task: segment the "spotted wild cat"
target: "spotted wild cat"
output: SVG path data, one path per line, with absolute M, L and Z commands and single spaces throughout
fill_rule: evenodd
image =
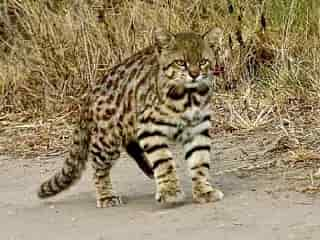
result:
M 110 176 L 110 170 L 119 157 L 121 149 L 125 148 L 129 155 L 133 157 L 144 172 L 151 178 L 155 178 L 156 190 L 156 200 L 163 203 L 180 202 L 184 196 L 177 176 L 175 162 L 168 146 L 170 139 L 183 144 L 185 158 L 192 178 L 192 194 L 195 202 L 204 203 L 223 199 L 223 193 L 211 185 L 209 181 L 210 155 L 210 137 L 208 131 L 210 127 L 210 117 L 209 104 L 212 91 L 213 66 L 216 62 L 216 55 L 214 50 L 221 33 L 216 28 L 203 35 L 190 32 L 174 34 L 159 28 L 154 34 L 154 44 L 142 50 L 110 69 L 104 78 L 97 82 L 83 104 L 78 127 L 74 132 L 73 141 L 68 155 L 61 170 L 50 179 L 42 184 L 38 192 L 40 198 L 50 197 L 68 188 L 76 182 L 85 168 L 87 160 L 91 160 L 94 171 L 94 181 L 96 189 L 97 207 L 107 207 L 121 204 L 121 198 L 113 191 Z

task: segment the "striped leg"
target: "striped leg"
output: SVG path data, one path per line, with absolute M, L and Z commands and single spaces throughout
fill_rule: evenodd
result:
M 152 166 L 153 171 L 156 184 L 156 195 L 155 197 L 158 202 L 165 203 L 176 203 L 182 201 L 184 198 L 184 194 L 180 187 L 180 184 L 177 177 L 175 162 L 174 162 L 172 154 L 169 149 L 168 142 L 168 138 L 163 128 L 155 123 L 149 123 L 142 126 L 142 128 L 138 134 L 138 141 L 144 152 L 147 160 L 150 166 Z
M 106 136 L 98 134 L 95 138 L 94 135 L 91 140 L 90 151 L 90 157 L 94 171 L 93 177 L 96 190 L 97 207 L 100 208 L 110 207 L 122 204 L 121 197 L 116 194 L 113 190 L 111 181 L 110 176 L 110 171 L 115 162 L 119 158 L 120 154 L 118 146 L 112 145 L 112 141 L 108 141 L 109 138 Z
M 208 132 L 208 128 L 203 129 L 200 123 L 199 126 L 194 127 L 202 130 L 190 136 L 189 139 L 184 142 L 184 146 L 185 158 L 188 163 L 188 165 L 192 179 L 192 188 L 193 198 L 195 202 L 201 203 L 205 203 L 220 200 L 223 198 L 223 193 L 219 190 L 212 187 L 209 181 L 210 155 L 211 143 L 210 138 Z M 192 132 L 197 132 L 196 130 Z

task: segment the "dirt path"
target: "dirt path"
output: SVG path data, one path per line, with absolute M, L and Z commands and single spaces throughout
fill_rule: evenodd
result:
M 61 166 L 62 156 L 23 160 L 4 156 L 0 157 L 0 240 L 35 240 L 42 239 L 53 240 L 88 239 L 92 240 L 133 239 L 222 239 L 253 240 L 294 239 L 298 240 L 319 239 L 320 235 L 320 197 L 312 197 L 293 191 L 288 190 L 284 178 L 269 171 L 262 170 L 247 174 L 240 174 L 236 172 L 219 174 L 212 180 L 226 193 L 223 201 L 211 204 L 199 205 L 191 203 L 190 183 L 182 160 L 178 165 L 182 183 L 188 197 L 184 205 L 171 208 L 165 208 L 158 205 L 154 200 L 153 194 L 154 188 L 153 182 L 143 176 L 136 166 L 123 155 L 123 158 L 115 168 L 113 175 L 116 189 L 123 195 L 126 204 L 120 207 L 105 209 L 96 209 L 92 182 L 90 178 L 91 170 L 87 171 L 81 182 L 67 192 L 49 201 L 41 201 L 37 199 L 35 193 L 39 183 L 49 176 L 53 171 Z M 239 165 L 246 163 L 242 155 L 252 160 L 268 148 L 267 144 L 261 144 L 260 140 L 266 141 L 265 137 L 260 139 L 253 135 L 251 141 L 248 137 L 240 136 L 242 145 L 234 138 L 219 140 L 214 142 L 215 169 L 213 174 L 223 170 L 226 165 L 230 170 L 235 162 Z

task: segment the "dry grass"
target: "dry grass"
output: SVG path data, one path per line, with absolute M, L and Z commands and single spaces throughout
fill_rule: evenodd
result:
M 316 106 L 319 100 L 320 86 L 320 39 L 320 5 L 317 0 L 298 1 L 226 0 L 200 0 L 196 1 L 186 0 L 169 1 L 151 0 L 96 1 L 84 0 L 35 1 L 27 0 L 1 0 L 0 5 L 0 134 L 0 153 L 13 152 L 45 152 L 57 149 L 62 149 L 68 140 L 64 137 L 69 133 L 73 117 L 77 112 L 79 99 L 86 89 L 111 66 L 140 49 L 151 43 L 151 30 L 158 27 L 165 27 L 174 32 L 185 31 L 203 32 L 213 26 L 219 26 L 224 30 L 225 38 L 220 47 L 224 55 L 220 60 L 226 72 L 215 81 L 217 93 L 212 103 L 216 113 L 217 130 L 251 130 L 271 124 L 277 125 L 290 136 L 288 125 L 294 125 L 292 114 L 292 107 L 301 106 L 298 111 L 307 111 L 304 106 Z M 268 24 L 266 30 L 261 29 L 260 16 L 263 10 Z M 233 14 L 228 13 L 229 1 L 233 3 Z M 240 28 L 243 45 L 237 32 Z M 242 15 L 242 21 L 237 20 Z M 230 46 L 229 35 L 232 41 Z

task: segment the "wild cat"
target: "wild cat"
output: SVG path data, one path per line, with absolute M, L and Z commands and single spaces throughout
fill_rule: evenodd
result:
M 216 201 L 223 198 L 223 193 L 211 185 L 209 177 L 211 143 L 209 134 L 210 122 L 210 116 L 209 105 L 212 93 L 213 68 L 216 63 L 215 45 L 221 32 L 215 28 L 202 35 L 191 32 L 186 32 L 174 34 L 163 29 L 159 29 L 154 32 L 154 44 L 138 52 L 112 68 L 107 73 L 104 78 L 98 81 L 87 96 L 82 107 L 78 125 L 74 132 L 70 150 L 61 170 L 48 180 L 42 184 L 38 192 L 39 198 L 45 198 L 53 196 L 70 187 L 80 178 L 87 161 L 91 161 L 94 172 L 94 182 L 96 190 L 97 208 L 115 206 L 122 203 L 121 198 L 113 190 L 110 175 L 111 168 L 119 158 L 121 149 L 125 148 L 129 155 L 133 157 L 143 171 L 151 178 L 155 179 L 156 190 L 155 199 L 162 203 L 171 203 L 180 202 L 184 197 L 177 175 L 175 162 L 169 148 L 169 142 L 173 140 L 183 145 L 185 159 L 188 165 L 192 181 L 192 192 L 194 201 L 200 203 Z

